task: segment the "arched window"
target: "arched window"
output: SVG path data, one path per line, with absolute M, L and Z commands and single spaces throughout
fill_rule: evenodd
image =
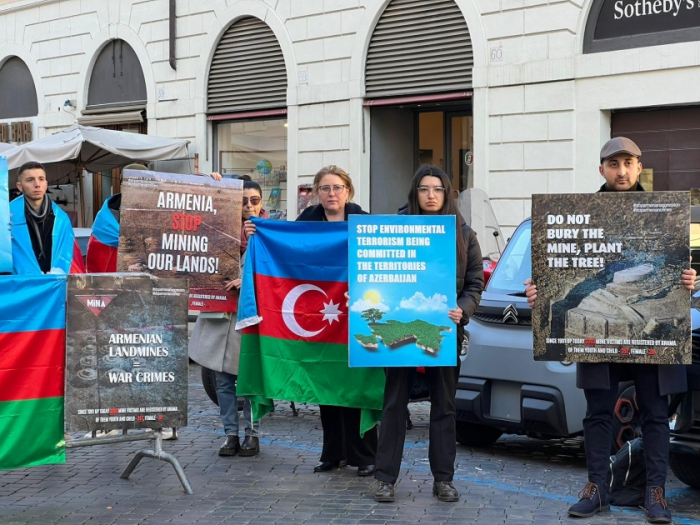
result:
M 142 67 L 132 47 L 126 42 L 120 39 L 116 39 L 109 42 L 102 50 L 98 56 L 91 74 L 88 92 L 88 99 L 87 110 L 118 108 L 119 107 L 145 105 L 147 100 L 147 92 Z
M 0 119 L 5 119 L 35 116 L 38 114 L 38 103 L 36 90 L 32 76 L 26 64 L 20 58 L 13 56 L 4 62 L 0 70 L 0 105 Z
M 277 108 L 286 108 L 287 76 L 284 58 L 279 42 L 270 27 L 258 18 L 248 17 L 237 21 L 228 28 L 221 38 L 214 53 L 209 74 L 207 92 L 207 112 L 211 114 Z
M 429 2 L 412 0 L 392 0 L 381 15 L 370 40 L 365 68 L 365 84 L 367 97 L 379 97 L 427 93 L 437 93 L 472 88 L 473 53 L 469 31 L 465 20 L 457 4 L 452 0 L 433 0 Z

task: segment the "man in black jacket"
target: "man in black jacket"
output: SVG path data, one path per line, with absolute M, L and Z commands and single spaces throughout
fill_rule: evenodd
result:
M 647 485 L 644 509 L 649 523 L 671 523 L 672 519 L 665 498 L 665 482 L 667 477 L 670 434 L 668 420 L 668 395 L 683 392 L 687 389 L 686 368 L 682 365 L 665 365 L 602 363 L 578 363 L 577 368 L 577 386 L 583 389 L 587 402 L 587 414 L 583 422 L 588 474 L 588 483 L 579 495 L 580 500 L 569 509 L 569 515 L 576 517 L 590 517 L 603 510 L 610 509 L 606 485 L 612 430 L 613 411 L 616 403 L 619 382 L 633 380 L 636 388 L 636 398 L 640 409 L 647 479 Z M 624 137 L 618 137 L 607 141 L 600 152 L 601 164 L 599 170 L 605 181 L 598 192 L 645 191 L 638 180 L 642 169 L 640 148 L 631 140 Z M 681 278 L 684 288 L 694 290 L 695 270 L 683 270 Z M 529 304 L 533 307 L 537 294 L 536 286 L 528 279 L 526 293 Z

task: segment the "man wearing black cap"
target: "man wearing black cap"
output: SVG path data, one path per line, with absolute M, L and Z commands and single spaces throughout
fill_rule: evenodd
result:
M 587 414 L 583 421 L 585 447 L 589 481 L 579 495 L 580 500 L 569 509 L 569 515 L 577 517 L 590 517 L 601 511 L 609 509 L 606 481 L 609 462 L 613 415 L 620 381 L 634 381 L 636 389 L 636 398 L 641 418 L 647 481 L 644 509 L 649 523 L 671 523 L 672 519 L 665 498 L 665 482 L 667 477 L 670 433 L 668 421 L 668 395 L 683 392 L 687 389 L 686 368 L 682 365 L 662 365 L 607 363 L 578 363 L 577 368 L 577 386 L 583 389 L 587 402 Z M 633 141 L 624 137 L 617 137 L 606 142 L 600 153 L 601 164 L 599 170 L 605 181 L 598 192 L 645 191 L 638 180 L 642 170 L 641 151 Z M 696 272 L 689 269 L 682 272 L 681 280 L 684 287 L 693 291 Z M 534 305 L 537 294 L 537 287 L 528 279 L 526 293 L 530 307 Z

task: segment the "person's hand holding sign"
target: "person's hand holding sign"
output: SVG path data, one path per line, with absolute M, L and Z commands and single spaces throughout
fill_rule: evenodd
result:
M 695 282 L 697 277 L 697 273 L 695 269 L 687 269 L 682 272 L 681 280 L 683 285 L 686 289 L 691 291 L 695 291 Z M 690 260 L 692 263 L 692 256 Z
M 534 306 L 535 301 L 537 297 L 537 286 L 533 283 L 532 279 L 527 279 L 524 283 L 526 286 L 525 293 L 528 303 L 531 308 Z
M 225 291 L 230 291 L 234 289 L 239 290 L 240 290 L 242 280 L 239 278 L 227 282 L 224 286 Z
M 459 325 L 461 322 L 463 315 L 463 311 L 461 308 L 457 307 L 458 308 L 450 309 L 448 312 L 448 316 L 455 324 Z

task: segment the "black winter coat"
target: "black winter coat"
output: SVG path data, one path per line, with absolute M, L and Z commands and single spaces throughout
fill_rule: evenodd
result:
M 457 328 L 457 341 L 459 349 L 464 338 L 464 327 L 478 307 L 485 284 L 483 269 L 483 259 L 476 233 L 459 217 L 461 225 L 461 231 L 467 251 L 466 260 L 461 264 L 458 259 L 456 278 L 457 304 L 463 311 L 461 323 Z M 407 205 L 398 210 L 399 215 L 407 215 Z
M 326 221 L 325 211 L 321 204 L 319 204 L 305 209 L 296 220 L 299 221 Z M 349 202 L 345 206 L 345 220 L 348 220 L 348 215 L 355 214 L 368 214 L 359 205 Z
M 610 368 L 608 363 L 577 363 L 577 387 L 584 389 L 610 389 Z M 655 366 L 658 371 L 658 376 L 660 395 L 666 395 L 683 392 L 687 390 L 687 374 L 685 365 L 641 365 L 644 366 Z M 645 191 L 641 184 L 637 183 L 637 185 L 627 191 Z M 598 192 L 605 192 L 610 191 L 604 184 Z M 624 367 L 622 370 L 622 378 L 624 381 Z M 617 366 L 625 367 L 624 363 Z

